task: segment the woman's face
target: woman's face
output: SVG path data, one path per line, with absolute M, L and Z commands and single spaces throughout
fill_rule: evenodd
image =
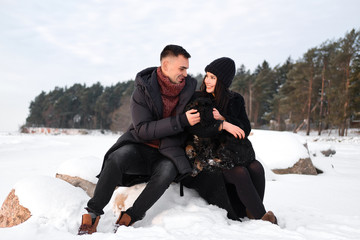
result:
M 217 82 L 217 77 L 213 74 L 209 72 L 206 72 L 206 76 L 205 77 L 204 82 L 206 86 L 206 92 L 209 93 L 214 93 L 216 84 Z

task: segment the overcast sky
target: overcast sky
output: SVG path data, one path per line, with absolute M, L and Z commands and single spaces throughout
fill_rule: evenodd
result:
M 195 75 L 202 72 L 206 64 L 219 57 L 226 56 L 234 59 L 238 68 L 242 64 L 252 71 L 266 59 L 272 67 L 284 63 L 289 56 L 294 60 L 298 60 L 308 49 L 318 46 L 327 40 L 335 40 L 343 36 L 353 28 L 360 29 L 360 1 L 352 0 L 234 0 L 112 0 L 0 0 L 0 131 L 15 131 L 24 123 L 29 111 L 30 102 L 43 91 L 48 92 L 56 87 L 72 86 L 76 82 L 89 86 L 99 81 L 104 87 L 134 78 L 137 72 L 147 67 L 159 65 L 159 55 L 164 46 L 171 43 L 183 46 L 191 55 L 189 72 Z

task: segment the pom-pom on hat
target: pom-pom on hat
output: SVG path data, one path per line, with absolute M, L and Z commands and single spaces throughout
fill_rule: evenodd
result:
M 230 58 L 226 57 L 222 57 L 215 60 L 205 67 L 205 72 L 209 72 L 215 75 L 219 81 L 221 81 L 226 88 L 229 88 L 235 75 L 235 70 L 236 72 L 235 66 L 235 62 Z

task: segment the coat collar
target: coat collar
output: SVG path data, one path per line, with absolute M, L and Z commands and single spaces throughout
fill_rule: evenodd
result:
M 160 93 L 160 88 L 157 77 L 157 72 L 156 74 L 157 67 L 152 67 L 144 70 L 138 73 L 137 78 L 136 76 L 135 84 L 143 86 L 145 90 L 144 90 L 153 103 L 156 110 L 156 114 L 159 120 L 162 118 L 163 109 L 163 105 Z M 196 80 L 188 75 L 185 79 L 185 85 L 180 94 L 179 98 L 179 102 L 176 108 L 176 114 L 182 113 L 186 104 L 187 104 L 191 97 L 193 92 L 189 93 L 189 89 L 195 89 L 197 84 Z

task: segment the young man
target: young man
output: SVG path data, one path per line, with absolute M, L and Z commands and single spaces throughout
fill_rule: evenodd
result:
M 116 186 L 130 186 L 142 182 L 147 182 L 146 186 L 134 203 L 132 207 L 121 213 L 116 223 L 116 228 L 121 225 L 129 226 L 144 217 L 147 210 L 158 200 L 173 181 L 178 181 L 190 173 L 192 169 L 185 155 L 183 144 L 186 136 L 183 131 L 185 126 L 192 126 L 200 121 L 200 117 L 196 110 L 190 110 L 184 113 L 184 108 L 195 91 L 196 85 L 196 80 L 187 75 L 190 54 L 180 46 L 174 45 L 167 45 L 160 54 L 161 66 L 148 68 L 138 73 L 135 80 L 135 89 L 131 98 L 131 105 L 132 123 L 129 128 L 106 153 L 93 198 L 89 200 L 87 208 L 88 214 L 82 215 L 82 223 L 79 229 L 79 235 L 96 232 L 96 228 L 104 208 L 110 200 Z

